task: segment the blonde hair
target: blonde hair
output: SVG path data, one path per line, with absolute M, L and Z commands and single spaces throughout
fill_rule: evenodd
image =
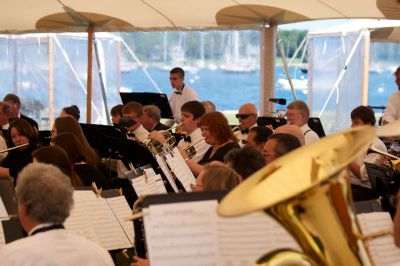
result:
M 238 174 L 232 169 L 226 166 L 216 165 L 211 165 L 209 164 L 204 166 L 203 183 L 203 187 L 204 191 L 228 191 L 232 189 L 240 183 L 240 178 Z

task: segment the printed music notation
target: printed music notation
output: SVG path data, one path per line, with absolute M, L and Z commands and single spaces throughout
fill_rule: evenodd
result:
M 175 174 L 177 178 L 182 184 L 187 192 L 188 192 L 192 191 L 191 186 L 192 185 L 196 183 L 196 180 L 192 172 L 186 163 L 182 156 L 177 147 L 176 146 L 173 150 L 173 157 L 170 153 L 166 155 L 166 160 L 171 169 Z
M 157 154 L 156 156 L 155 154 L 155 158 L 158 164 L 162 171 L 165 175 L 168 181 L 175 192 L 178 193 L 179 191 L 179 190 L 175 182 L 170 170 L 169 171 L 168 166 L 167 164 L 161 156 L 162 155 Z
M 131 214 L 131 210 L 123 197 L 117 197 L 109 199 L 99 198 L 91 191 L 74 191 L 74 208 L 64 224 L 66 229 L 74 231 L 75 233 L 98 243 L 104 248 L 108 250 L 122 249 L 132 247 L 133 239 L 134 235 L 133 230 L 129 230 L 124 218 Z M 130 223 L 130 227 L 132 227 L 132 223 Z
M 133 178 L 130 180 L 133 188 L 138 196 L 152 195 L 155 194 L 166 194 L 167 192 L 161 176 L 159 175 L 149 176 L 144 175 L 137 177 Z
M 379 266 L 383 266 L 396 265 L 400 260 L 400 249 L 396 247 L 394 243 L 394 239 L 392 235 L 387 235 L 367 241 L 367 248 L 375 265 Z M 365 235 L 389 228 L 393 227 L 393 223 L 389 213 L 385 212 L 374 212 L 370 213 L 357 214 L 357 218 L 363 234 Z
M 6 244 L 5 241 L 4 230 L 1 221 L 4 220 L 9 220 L 9 216 L 4 204 L 4 203 L 0 196 L 0 248 L 1 248 Z
M 280 225 L 267 215 L 261 212 L 240 217 L 226 218 L 217 216 L 218 201 L 213 200 L 153 205 L 148 208 L 148 215 L 144 216 L 144 221 L 151 266 L 164 265 L 238 265 L 250 265 L 266 252 L 279 248 L 289 248 L 301 250 L 293 239 Z

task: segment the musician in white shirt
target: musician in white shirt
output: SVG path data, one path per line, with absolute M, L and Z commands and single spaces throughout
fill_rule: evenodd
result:
M 128 119 L 130 119 L 134 121 L 133 125 L 126 128 L 128 130 L 127 137 L 129 139 L 136 140 L 146 145 L 149 141 L 148 137 L 149 133 L 142 125 L 143 107 L 140 103 L 136 102 L 130 102 L 125 105 L 124 106 L 122 111 L 123 115 L 123 118 Z
M 174 121 L 180 124 L 181 118 L 181 108 L 183 104 L 189 101 L 199 100 L 197 93 L 193 90 L 185 85 L 184 81 L 185 71 L 181 68 L 177 67 L 170 70 L 170 81 L 173 91 L 170 96 L 169 101 L 174 118 L 173 122 L 168 124 L 168 126 L 172 125 Z
M 254 104 L 250 103 L 246 103 L 241 106 L 239 110 L 238 114 L 236 114 L 236 118 L 238 118 L 240 124 L 239 125 L 239 129 L 241 129 L 234 132 L 234 136 L 238 139 L 238 143 L 240 147 L 244 147 L 246 144 L 246 140 L 249 134 L 249 130 L 254 127 L 257 126 L 257 121 L 258 113 L 257 108 Z
M 69 215 L 73 205 L 73 189 L 69 177 L 64 174 L 56 167 L 51 165 L 39 163 L 34 163 L 27 166 L 19 175 L 16 188 L 16 193 L 18 200 L 18 217 L 23 228 L 28 234 L 28 238 L 23 238 L 8 244 L 0 250 L 0 265 L 14 266 L 35 265 L 63 265 L 67 266 L 86 265 L 115 265 L 107 251 L 95 243 L 65 230 L 63 224 Z

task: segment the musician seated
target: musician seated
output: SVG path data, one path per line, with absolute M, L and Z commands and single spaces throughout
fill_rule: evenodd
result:
M 11 143 L 11 148 L 14 147 L 26 144 L 26 146 L 15 149 L 10 151 L 5 159 L 1 162 L 0 167 L 0 176 L 14 178 L 14 185 L 16 184 L 16 180 L 20 171 L 28 164 L 32 162 L 32 153 L 38 146 L 38 135 L 36 130 L 25 120 L 17 119 L 10 122 L 9 132 L 10 130 L 9 143 Z
M 293 124 L 299 126 L 304 136 L 305 140 L 305 145 L 309 144 L 318 140 L 319 140 L 319 138 L 318 134 L 309 128 L 308 123 L 310 112 L 308 106 L 303 101 L 298 100 L 291 102 L 287 107 L 287 114 L 286 112 L 287 120 L 288 124 Z
M 96 152 L 90 145 L 84 134 L 82 129 L 80 125 L 76 119 L 70 116 L 64 117 L 58 117 L 54 122 L 51 132 L 51 138 L 52 140 L 59 134 L 68 132 L 74 134 L 78 138 L 80 146 L 82 147 L 85 157 L 86 162 L 94 167 L 98 168 L 100 164 L 100 159 Z
M 216 108 L 215 104 L 211 101 L 207 100 L 208 101 L 203 101 L 201 102 L 203 105 L 205 109 L 206 114 L 207 113 L 217 111 Z
M 364 151 L 355 161 L 350 164 L 350 180 L 353 197 L 354 201 L 370 200 L 376 198 L 376 196 L 372 190 L 368 175 L 365 166 L 364 162 L 376 164 L 380 161 L 381 155 L 377 153 L 368 153 L 368 151 Z M 366 106 L 360 106 L 351 111 L 351 120 L 352 122 L 351 127 L 355 127 L 365 125 L 375 126 L 376 121 L 374 112 L 370 107 Z M 379 150 L 387 153 L 387 149 L 385 145 L 380 139 L 376 137 L 373 143 L 373 145 Z
M 143 107 L 143 111 L 142 122 L 143 126 L 146 130 L 150 132 L 154 130 L 166 130 L 170 128 L 160 122 L 161 116 L 161 110 L 155 105 L 147 105 Z
M 273 161 L 286 154 L 302 146 L 299 139 L 292 135 L 287 133 L 275 133 L 269 136 L 268 140 L 265 144 L 263 150 L 263 155 L 265 159 L 267 165 Z
M 181 110 L 181 129 L 186 132 L 186 136 L 182 139 L 181 139 L 177 145 L 177 147 L 183 150 L 186 150 L 191 147 L 194 149 L 194 155 L 191 159 L 197 163 L 204 157 L 204 155 L 210 146 L 205 141 L 202 135 L 201 130 L 198 125 L 202 116 L 205 114 L 205 109 L 203 105 L 198 101 L 189 101 L 182 105 Z M 166 142 L 165 138 L 158 132 L 151 132 L 148 138 L 156 139 L 162 143 Z
M 270 128 L 261 126 L 254 126 L 256 127 L 252 127 L 249 131 L 249 133 L 246 139 L 246 144 L 255 148 L 261 152 L 265 143 L 266 142 L 268 138 L 273 132 Z
M 73 188 L 68 177 L 54 166 L 40 163 L 35 163 L 28 166 L 20 173 L 20 177 L 17 182 L 16 193 L 18 200 L 18 216 L 23 229 L 28 233 L 28 237 L 12 242 L 1 249 L 0 254 L 0 258 L 1 264 L 11 266 L 16 265 L 20 266 L 27 265 L 67 265 L 71 266 L 82 265 L 115 265 L 107 251 L 95 243 L 64 229 L 63 223 L 69 215 L 73 206 Z
M 63 108 L 60 114 L 60 117 L 71 116 L 77 120 L 78 122 L 80 118 L 80 111 L 77 105 L 72 105 Z
M 143 127 L 142 123 L 143 111 L 143 107 L 140 103 L 136 102 L 130 102 L 125 105 L 124 106 L 122 111 L 123 115 L 123 118 L 132 120 L 134 123 L 133 125 L 126 128 L 127 132 L 127 139 L 136 140 L 146 145 L 149 141 L 148 136 L 149 136 L 149 132 Z
M 237 142 L 236 136 L 234 136 L 226 118 L 222 113 L 218 112 L 212 112 L 204 115 L 201 117 L 199 124 L 202 132 L 202 136 L 205 138 L 205 142 L 211 146 L 207 151 L 201 160 L 197 163 L 193 160 L 189 158 L 187 154 L 182 150 L 181 151 L 182 155 L 187 163 L 189 167 L 192 171 L 194 175 L 198 175 L 202 169 L 204 164 L 214 161 L 224 162 L 224 156 L 232 149 L 240 147 Z
M 59 169 L 65 174 L 70 177 L 71 183 L 73 187 L 82 187 L 84 186 L 81 179 L 74 171 L 69 158 L 66 152 L 61 148 L 57 146 L 51 145 L 52 146 L 47 146 L 36 149 L 32 154 L 33 162 L 39 162 L 54 165 Z
M 206 164 L 196 179 L 196 183 L 193 188 L 193 191 L 197 192 L 204 191 L 228 191 L 232 189 L 238 185 L 241 181 L 240 176 L 232 169 L 226 166 L 216 165 L 212 165 Z
M 0 102 L 0 124 L 1 128 L 0 145 L 0 150 L 5 150 L 10 144 L 8 143 L 9 135 L 9 120 L 12 116 L 12 110 L 10 105 L 6 102 Z M 6 152 L 0 154 L 0 162 L 6 157 L 8 153 Z
M 67 154 L 69 158 L 74 172 L 78 175 L 82 182 L 84 186 L 91 186 L 94 181 L 98 188 L 108 189 L 112 188 L 111 187 L 110 183 L 103 173 L 98 169 L 87 163 L 85 159 L 84 153 L 82 148 L 77 137 L 73 134 L 69 132 L 65 132 L 57 135 L 52 142 L 55 145 L 63 149 Z
M 240 125 L 239 123 L 239 128 L 240 130 L 235 131 L 234 134 L 237 139 L 240 146 L 240 147 L 244 147 L 246 144 L 246 140 L 249 133 L 249 130 L 253 127 L 257 126 L 257 121 L 258 113 L 257 108 L 254 104 L 248 103 L 247 103 L 241 106 L 237 115 L 236 113 L 236 118 L 238 118 Z
M 262 152 L 252 146 L 248 145 L 240 149 L 233 149 L 226 154 L 224 159 L 226 164 L 227 165 L 240 175 L 242 179 L 245 179 L 266 165 L 264 156 L 263 156 Z
M 110 112 L 111 114 L 111 120 L 114 126 L 120 125 L 119 124 L 119 122 L 123 115 L 122 113 L 123 105 L 121 104 L 115 105 L 117 106 L 112 107 Z

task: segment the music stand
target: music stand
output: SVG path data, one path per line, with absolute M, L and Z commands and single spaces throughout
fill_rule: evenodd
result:
M 40 130 L 38 133 L 39 138 L 39 142 L 42 146 L 46 146 L 50 145 L 51 139 L 51 131 L 47 130 Z
M 88 124 L 80 123 L 81 127 L 85 136 L 89 143 L 91 147 L 97 150 L 102 158 L 108 158 L 110 155 L 109 149 L 111 148 L 110 137 L 119 139 L 126 138 L 124 134 L 117 128 L 113 126 L 101 125 L 92 124 Z
M 326 135 L 323 128 L 322 124 L 320 120 L 320 118 L 310 117 L 308 121 L 308 125 L 313 131 L 317 133 L 320 138 L 325 137 Z
M 280 126 L 287 124 L 287 123 L 286 119 L 277 117 L 258 117 L 257 122 L 258 125 L 261 126 L 272 125 L 272 126 L 274 129 Z
M 124 105 L 130 102 L 134 101 L 139 103 L 143 105 L 143 106 L 148 105 L 156 105 L 161 111 L 161 118 L 165 118 L 169 119 L 173 118 L 173 116 L 171 108 L 166 94 L 159 93 L 139 92 L 141 93 L 133 92 L 128 93 L 126 92 L 120 92 L 120 96 L 122 101 Z

